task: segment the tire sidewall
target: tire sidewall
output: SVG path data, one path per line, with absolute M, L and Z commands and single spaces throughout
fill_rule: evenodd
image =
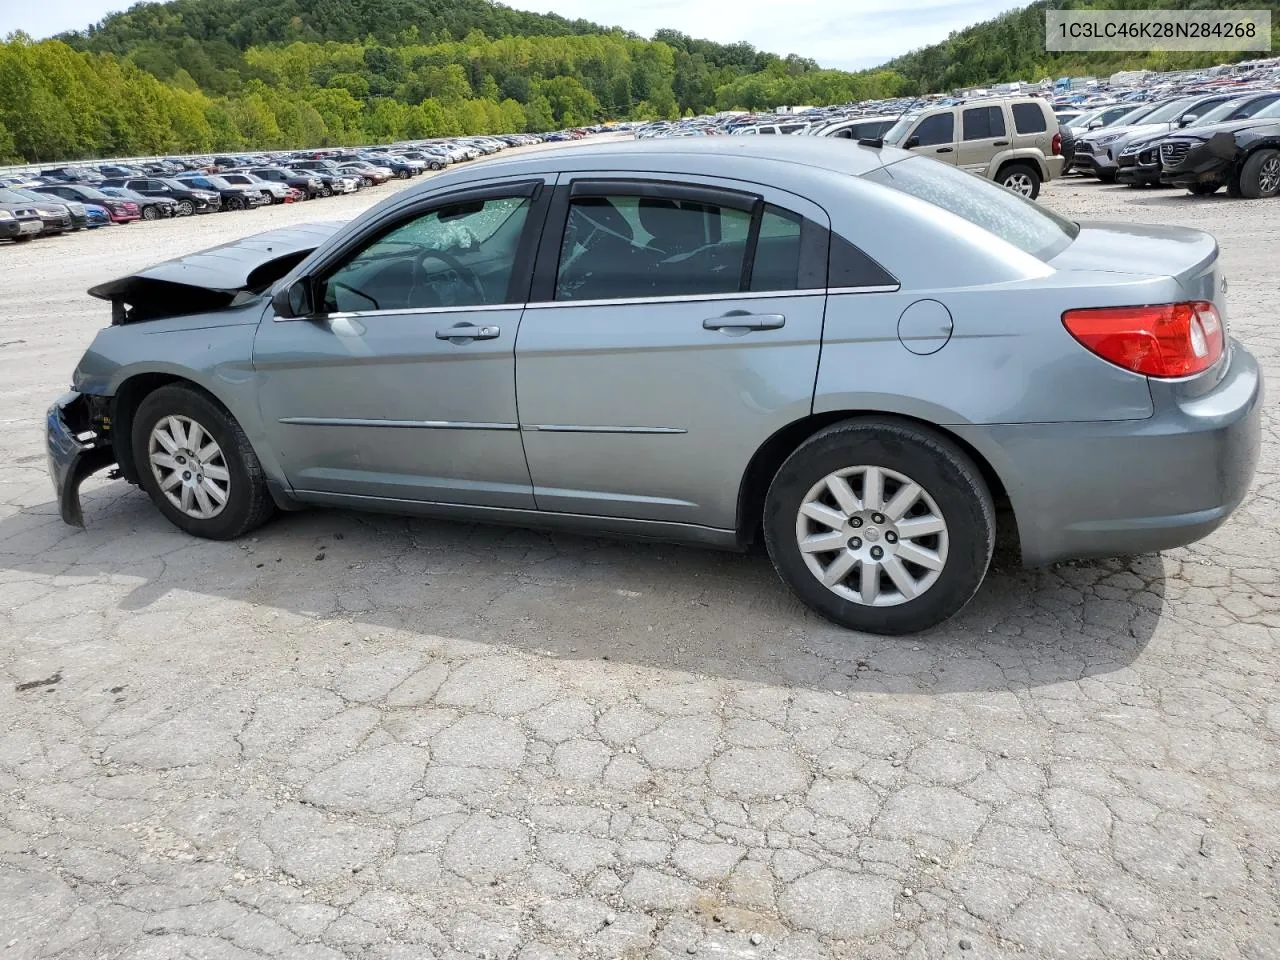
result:
M 865 424 L 821 432 L 797 450 L 779 469 L 766 496 L 763 526 L 769 553 L 780 575 L 805 603 L 839 625 L 875 633 L 904 634 L 929 629 L 959 611 L 971 598 L 983 580 L 994 549 L 995 532 L 994 507 L 979 471 L 963 453 L 938 439 L 895 425 Z M 794 533 L 799 507 L 812 486 L 831 473 L 854 466 L 881 466 L 909 477 L 931 496 L 948 524 L 948 559 L 937 581 L 917 599 L 893 607 L 869 607 L 840 597 L 817 580 L 805 563 Z
M 1280 151 L 1264 148 L 1256 151 L 1247 158 L 1241 168 L 1240 183 L 1240 193 L 1242 197 L 1249 199 L 1266 199 L 1276 196 L 1276 193 L 1266 194 L 1262 192 L 1260 180 L 1261 169 L 1266 159 L 1275 156 L 1280 155 Z
M 192 535 L 213 539 L 230 539 L 243 529 L 252 506 L 251 487 L 253 481 L 240 454 L 240 440 L 228 414 L 212 401 L 191 389 L 171 386 L 159 388 L 142 401 L 133 419 L 131 441 L 134 460 L 142 487 L 162 513 L 176 526 Z M 196 422 L 215 439 L 221 449 L 231 477 L 228 504 L 218 515 L 208 520 L 188 516 L 171 503 L 161 490 L 150 465 L 148 448 L 151 432 L 160 420 L 169 415 L 186 416 Z
M 193 215 L 195 211 L 194 203 L 188 200 L 179 201 L 176 211 L 178 216 L 185 217 Z
M 1006 189 L 1010 189 L 1005 182 L 1012 176 L 1020 173 L 1028 177 L 1032 185 L 1030 195 L 1019 194 L 1033 200 L 1037 198 L 1040 191 L 1041 179 L 1037 171 L 1027 164 L 1018 163 L 1007 167 L 1003 172 L 1001 179 L 1001 184 L 1006 185 Z

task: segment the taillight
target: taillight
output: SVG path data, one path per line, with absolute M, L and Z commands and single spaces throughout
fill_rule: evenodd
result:
M 1071 335 L 1087 349 L 1111 363 L 1146 376 L 1164 378 L 1184 377 L 1206 370 L 1220 358 L 1224 349 L 1224 333 L 1220 316 L 1212 303 L 1198 301 L 1172 304 L 1071 310 L 1063 314 L 1062 321 Z
M 1061 133 L 1060 132 L 1053 135 L 1051 147 L 1053 155 L 1061 155 L 1062 141 Z

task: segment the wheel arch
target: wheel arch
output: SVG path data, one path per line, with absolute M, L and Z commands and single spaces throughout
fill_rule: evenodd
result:
M 805 442 L 820 431 L 834 424 L 862 419 L 888 420 L 931 433 L 952 443 L 968 456 L 979 470 L 997 509 L 998 536 L 1011 535 L 1016 542 L 1016 520 L 1005 483 L 988 458 L 964 438 L 938 424 L 913 416 L 874 410 L 850 410 L 846 409 L 815 413 L 790 423 L 773 434 L 756 451 L 749 462 L 740 484 L 737 513 L 737 532 L 740 543 L 747 545 L 757 541 L 760 535 L 765 497 L 773 478 L 785 460 Z
M 1012 154 L 1001 160 L 992 179 L 998 181 L 1008 168 L 1015 165 L 1028 166 L 1036 171 L 1042 182 L 1049 180 L 1048 169 L 1042 158 L 1033 152 L 1025 154 Z

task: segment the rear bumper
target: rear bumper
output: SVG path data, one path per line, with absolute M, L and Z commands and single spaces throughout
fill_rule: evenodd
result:
M 957 428 L 957 433 L 987 453 L 1004 483 L 1015 511 L 1024 562 L 1036 566 L 1073 558 L 1132 555 L 1173 548 L 1199 540 L 1220 526 L 1242 501 L 1253 478 L 1260 448 L 1263 381 L 1255 359 L 1235 342 L 1223 380 L 1201 397 L 1181 396 L 1185 388 L 1176 383 L 1151 382 L 1156 411 L 1150 419 L 1131 421 L 1005 425 Z
M 84 526 L 79 497 L 80 484 L 91 474 L 116 462 L 114 450 L 108 438 L 91 429 L 87 396 L 70 391 L 58 399 L 49 410 L 46 419 L 46 440 L 48 467 L 58 501 L 61 517 L 68 524 Z

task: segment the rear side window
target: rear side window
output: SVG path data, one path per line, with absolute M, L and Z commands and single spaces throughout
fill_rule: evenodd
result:
M 967 109 L 963 111 L 963 139 L 967 141 L 987 139 L 1004 136 L 1006 131 L 1003 110 L 998 106 L 990 106 Z
M 1037 103 L 1019 103 L 1011 105 L 1016 130 L 1020 134 L 1028 134 L 1044 132 L 1048 129 L 1043 108 Z
M 865 178 L 927 202 L 966 220 L 1033 256 L 1048 261 L 1066 248 L 1079 232 L 1078 225 L 1054 214 L 1039 205 L 993 183 L 985 178 L 950 165 L 934 162 L 924 157 L 914 157 L 871 171 Z
M 916 128 L 913 135 L 918 141 L 918 146 L 926 146 L 952 143 L 954 139 L 954 116 L 950 111 L 925 117 Z

